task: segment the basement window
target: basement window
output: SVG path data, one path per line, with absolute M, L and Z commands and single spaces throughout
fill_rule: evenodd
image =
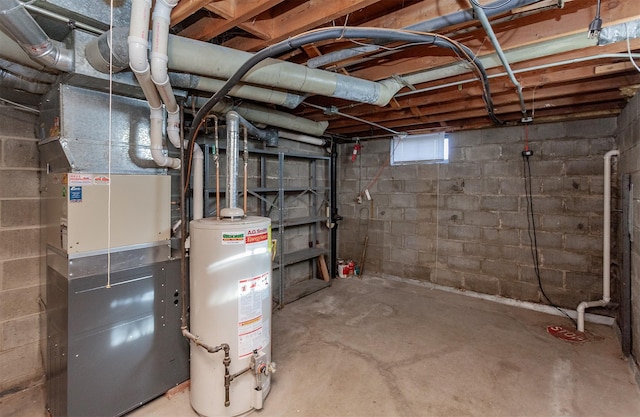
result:
M 404 135 L 394 136 L 391 142 L 391 165 L 402 165 L 422 163 L 430 163 L 447 162 L 449 158 L 449 141 L 445 132 L 417 135 Z

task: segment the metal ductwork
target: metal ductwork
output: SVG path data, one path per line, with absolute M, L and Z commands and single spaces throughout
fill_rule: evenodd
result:
M 0 29 L 14 39 L 27 54 L 31 59 L 48 67 L 67 72 L 73 70 L 74 62 L 74 57 L 72 51 L 66 48 L 58 42 L 51 40 L 18 0 L 0 0 Z

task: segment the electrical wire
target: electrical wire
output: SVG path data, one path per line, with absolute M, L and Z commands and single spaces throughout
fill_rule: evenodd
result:
M 629 58 L 631 62 L 638 72 L 640 72 L 640 68 L 634 59 L 631 50 L 629 29 L 626 23 L 625 24 L 626 38 L 627 50 L 629 57 Z
M 277 43 L 259 51 L 242 64 L 238 69 L 225 83 L 197 112 L 192 122 L 188 136 L 188 154 L 192 153 L 201 122 L 219 101 L 257 64 L 265 59 L 281 55 L 310 43 L 339 38 L 375 39 L 413 43 L 418 42 L 430 42 L 436 46 L 452 50 L 468 59 L 481 76 L 484 94 L 483 96 L 489 116 L 494 123 L 503 124 L 495 115 L 487 74 L 482 64 L 469 48 L 451 39 L 435 34 L 426 34 L 400 30 L 380 28 L 333 28 L 329 27 L 312 30 Z M 184 181 L 189 181 L 188 176 Z
M 502 3 L 496 5 L 488 6 L 482 5 L 476 0 L 469 0 L 472 4 L 476 5 L 476 6 L 486 10 L 498 9 L 503 7 L 510 3 L 513 0 L 506 0 Z
M 527 207 L 528 235 L 529 235 L 531 252 L 534 265 L 534 271 L 537 278 L 539 288 L 544 299 L 552 306 L 573 322 L 573 324 L 577 327 L 576 321 L 557 305 L 553 303 L 543 288 L 540 270 L 539 252 L 538 247 L 535 219 L 533 206 L 532 185 L 532 181 L 530 161 L 530 157 L 523 152 L 523 174 L 524 178 Z M 528 135 L 525 134 L 525 151 L 528 151 Z M 528 129 L 526 125 L 524 129 Z

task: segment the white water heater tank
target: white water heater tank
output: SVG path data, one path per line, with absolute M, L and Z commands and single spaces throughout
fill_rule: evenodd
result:
M 226 343 L 230 348 L 230 375 L 235 375 L 250 366 L 252 356 L 259 357 L 262 364 L 271 362 L 271 310 L 272 306 L 271 259 L 271 222 L 269 218 L 249 216 L 238 220 L 207 218 L 191 221 L 190 226 L 191 245 L 190 254 L 190 330 L 201 342 L 213 347 Z M 191 377 L 190 400 L 195 411 L 202 416 L 235 416 L 263 406 L 262 402 L 270 391 L 270 374 L 257 376 L 255 370 L 250 370 L 236 377 L 229 385 L 229 404 L 225 406 L 225 368 L 223 364 L 224 352 L 209 353 L 204 349 L 191 343 Z

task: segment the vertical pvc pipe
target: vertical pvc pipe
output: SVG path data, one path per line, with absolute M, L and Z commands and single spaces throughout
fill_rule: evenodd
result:
M 584 333 L 584 320 L 585 310 L 590 307 L 605 306 L 610 302 L 610 239 L 611 217 L 611 157 L 620 155 L 618 150 L 610 150 L 604 156 L 604 200 L 603 207 L 604 211 L 603 216 L 603 299 L 594 301 L 584 301 L 579 304 L 577 308 L 577 313 L 578 317 L 577 324 L 577 330 Z

